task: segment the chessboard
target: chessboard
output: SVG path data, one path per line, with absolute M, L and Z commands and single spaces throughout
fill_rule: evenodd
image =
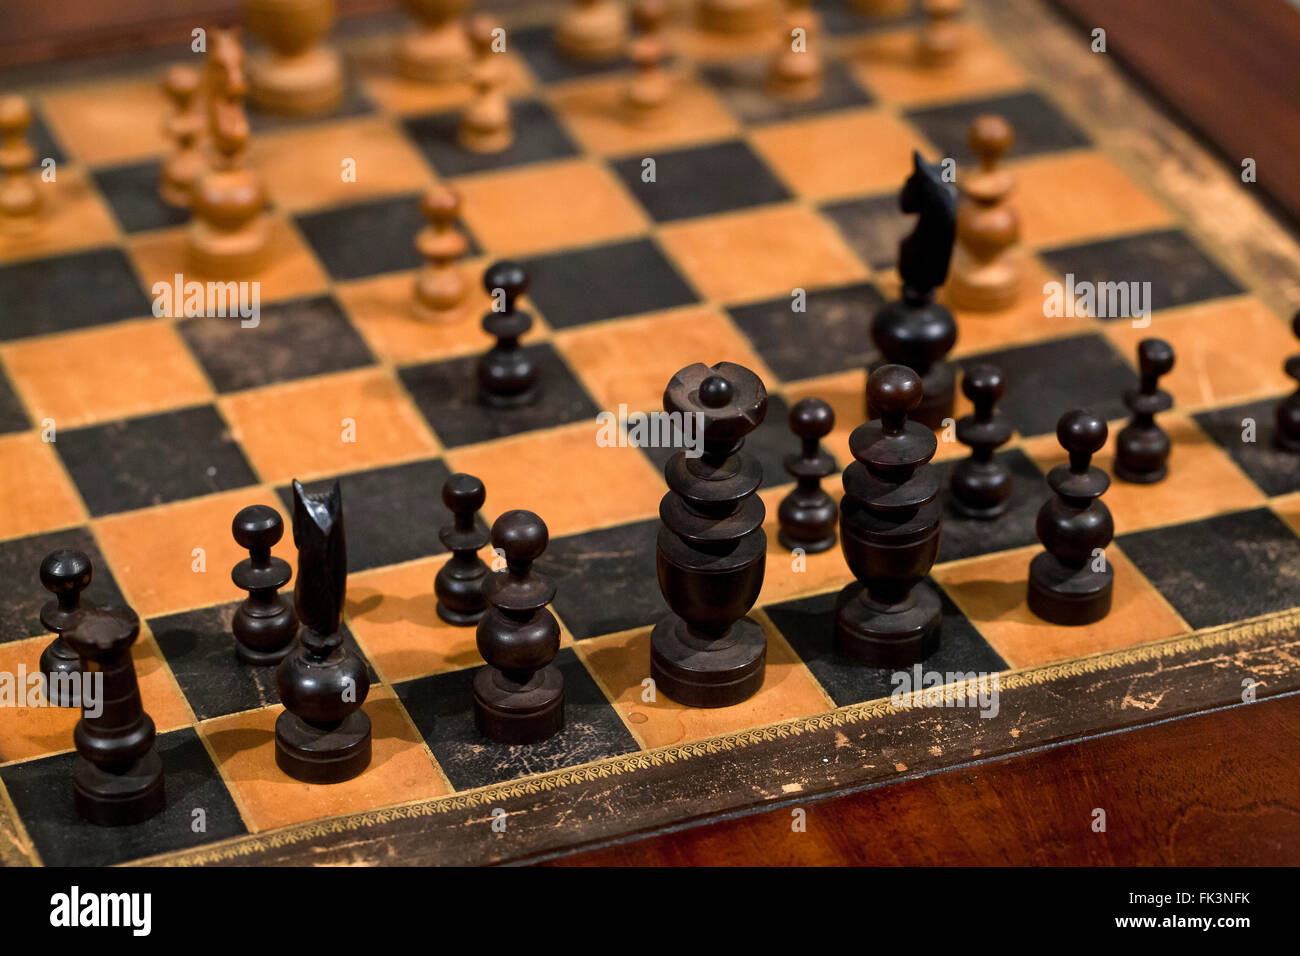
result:
M 34 150 L 57 170 L 39 233 L 0 240 L 0 673 L 33 674 L 46 644 L 38 567 L 54 548 L 84 550 L 95 566 L 86 600 L 130 605 L 144 622 L 132 654 L 166 774 L 167 809 L 145 823 L 105 829 L 81 820 L 72 802 L 74 710 L 9 703 L 0 712 L 0 858 L 11 865 L 477 863 L 530 860 L 727 814 L 786 805 L 1300 688 L 1300 468 L 1272 442 L 1275 405 L 1295 387 L 1282 362 L 1300 349 L 1287 322 L 1300 299 L 1300 248 L 1254 193 L 1091 46 L 1089 34 L 1037 0 L 971 0 L 959 24 L 960 56 L 938 70 L 915 63 L 919 12 L 883 20 L 820 1 L 828 63 L 820 95 L 794 104 L 765 95 L 759 80 L 777 39 L 710 37 L 685 21 L 671 28 L 676 83 L 665 123 L 638 128 L 616 118 L 631 64 L 575 65 L 556 54 L 544 4 L 505 21 L 514 144 L 501 153 L 466 152 L 453 135 L 470 87 L 402 80 L 392 68 L 397 16 L 350 21 L 333 37 L 348 66 L 343 102 L 328 116 L 285 120 L 251 110 L 250 158 L 271 196 L 271 261 L 257 274 L 264 308 L 255 329 L 234 319 L 154 317 L 152 289 L 185 271 L 186 214 L 158 199 L 165 107 L 160 58 L 144 57 L 100 71 L 44 69 L 28 89 Z M 932 582 L 944 606 L 940 649 L 923 663 L 952 705 L 964 675 L 998 675 L 996 711 L 891 700 L 892 672 L 839 659 L 831 641 L 836 594 L 853 579 L 839 547 L 797 560 L 778 542 L 777 505 L 792 485 L 782 462 L 797 446 L 786 419 L 800 398 L 823 398 L 837 413 L 825 446 L 843 468 L 863 407 L 872 314 L 898 292 L 897 245 L 912 223 L 897 207 L 913 153 L 971 164 L 967 127 L 989 112 L 1005 116 L 1017 134 L 1009 156 L 1030 267 L 1018 304 L 999 313 L 958 310 L 957 363 L 994 362 L 1009 382 L 1000 410 L 1016 434 L 997 454 L 1016 478 L 1010 509 L 993 523 L 946 514 Z M 655 573 L 666 448 L 606 447 L 596 440 L 598 412 L 655 411 L 674 372 L 698 361 L 740 363 L 760 376 L 770 396 L 765 420 L 745 445 L 762 465 L 768 544 L 766 579 L 751 615 L 768 638 L 766 680 L 747 702 L 708 710 L 645 697 L 651 627 L 667 612 Z M 330 786 L 295 782 L 276 767 L 273 730 L 280 711 L 272 669 L 246 666 L 234 654 L 233 515 L 259 502 L 289 513 L 294 478 L 316 491 L 340 480 L 349 535 L 345 638 L 369 668 L 374 759 L 362 775 Z M 554 580 L 567 704 L 565 729 L 536 745 L 498 745 L 475 731 L 470 695 L 479 658 L 472 628 L 451 627 L 435 614 L 434 576 L 445 561 L 443 481 L 460 471 L 483 479 L 486 523 L 512 508 L 536 511 L 551 533 L 538 567 Z M 1102 621 L 1074 628 L 1048 624 L 1027 611 L 1025 583 L 1047 471 L 1065 459 L 1054 432 L 1063 411 L 1088 405 L 1111 421 L 1111 442 L 1095 460 L 1109 472 L 1139 340 L 1155 335 L 1174 345 L 1179 361 L 1162 383 L 1175 402 L 1159 419 L 1174 443 L 1168 478 L 1156 485 L 1112 484 L 1114 607 Z M 410 309 L 423 192 L 438 181 L 458 189 L 470 274 L 503 257 L 527 267 L 534 326 L 523 341 L 547 385 L 531 406 L 489 409 L 473 400 L 474 363 L 492 341 L 478 323 L 491 301 L 476 285 L 457 321 L 423 322 Z M 1065 277 L 1152 282 L 1150 323 L 1044 313 L 1042 284 Z M 941 435 L 935 460 L 943 479 L 967 448 Z M 275 551 L 294 562 L 288 534 Z

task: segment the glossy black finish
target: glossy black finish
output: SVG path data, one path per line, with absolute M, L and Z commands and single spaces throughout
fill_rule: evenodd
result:
M 955 395 L 955 368 L 943 360 L 957 340 L 957 325 L 950 311 L 935 300 L 935 291 L 947 278 L 956 232 L 957 193 L 950 184 L 943 181 L 938 167 L 926 163 L 914 152 L 914 168 L 900 195 L 901 211 L 919 214 L 915 229 L 900 242 L 898 267 L 902 282 L 902 297 L 885 305 L 873 318 L 871 338 L 887 363 L 908 366 L 920 376 L 924 394 L 908 417 L 933 429 L 951 416 Z M 868 400 L 867 415 L 876 414 Z
M 483 593 L 483 585 L 490 569 L 477 553 L 488 543 L 489 535 L 475 519 L 485 500 L 486 493 L 482 482 L 474 476 L 458 473 L 449 477 L 442 489 L 443 502 L 453 515 L 453 522 L 442 528 L 439 535 L 442 545 L 452 552 L 452 556 L 435 575 L 434 587 L 437 598 L 436 610 L 440 618 L 453 625 L 468 626 L 477 624 L 486 610 L 486 599 Z
M 93 667 L 102 677 L 94 703 L 83 694 L 82 715 L 73 734 L 78 756 L 74 763 L 73 778 L 76 807 L 85 819 L 100 826 L 122 826 L 140 822 L 160 812 L 164 806 L 163 769 L 155 747 L 155 724 L 143 708 L 130 647 L 139 636 L 140 620 L 128 607 L 108 607 L 84 612 L 64 636 L 89 671 Z
M 1004 513 L 1013 490 L 1013 477 L 1006 465 L 994 457 L 996 449 L 1011 439 L 1013 428 L 995 413 L 995 405 L 1006 393 L 1006 380 L 999 368 L 982 363 L 966 370 L 963 379 L 962 392 L 974 405 L 973 414 L 961 417 L 956 426 L 957 439 L 972 449 L 971 455 L 957 464 L 949 477 L 953 509 L 964 517 L 983 519 L 996 518 Z
M 478 391 L 480 401 L 492 407 L 513 407 L 531 403 L 537 396 L 538 372 L 527 351 L 520 348 L 519 340 L 533 325 L 532 315 L 516 306 L 517 299 L 528 290 L 528 277 L 522 266 L 514 262 L 498 261 L 487 268 L 483 280 L 484 289 L 493 297 L 494 307 L 482 319 L 482 328 L 496 339 L 496 343 L 480 360 L 477 367 Z M 504 300 L 500 311 L 495 307 L 498 297 Z
M 231 625 L 239 659 L 251 665 L 277 665 L 287 654 L 298 631 L 298 619 L 291 600 L 278 592 L 291 580 L 292 570 L 285 560 L 271 555 L 271 548 L 282 539 L 284 528 L 282 517 L 275 509 L 264 505 L 253 505 L 240 510 L 232 521 L 232 533 L 237 543 L 250 552 L 250 556 L 237 563 L 231 574 L 234 584 L 250 594 L 235 611 Z
M 757 623 L 745 616 L 756 601 L 763 582 L 766 556 L 765 507 L 755 493 L 761 482 L 761 469 L 756 460 L 741 452 L 746 436 L 762 423 L 767 409 L 767 392 L 757 374 L 735 363 L 723 362 L 711 367 L 699 362 L 675 373 L 664 393 L 664 409 L 703 423 L 696 435 L 703 438 L 698 457 L 687 457 L 685 448 L 674 454 L 664 469 L 669 491 L 660 502 L 661 527 L 656 544 L 659 587 L 673 613 L 656 624 L 651 636 L 651 675 L 658 691 L 685 705 L 716 708 L 744 701 L 760 688 L 765 671 L 766 637 Z
M 286 709 L 276 721 L 276 762 L 282 771 L 307 783 L 335 783 L 355 777 L 369 765 L 371 754 L 370 718 L 360 709 L 371 684 L 364 661 L 344 643 L 340 625 L 346 588 L 347 560 L 340 484 L 336 481 L 324 494 L 309 494 L 294 480 L 293 537 L 299 553 L 294 602 L 303 625 L 301 638 L 279 665 L 276 674 L 277 691 Z
M 1122 480 L 1137 483 L 1155 483 L 1166 477 L 1171 444 L 1167 435 L 1155 420 L 1155 415 L 1172 407 L 1173 401 L 1169 393 L 1159 388 L 1157 381 L 1174 367 L 1175 357 L 1172 347 L 1162 339 L 1143 339 L 1138 345 L 1138 358 L 1141 381 L 1138 389 L 1125 391 L 1124 401 L 1132 413 L 1132 419 L 1117 435 L 1115 475 Z
M 1278 446 L 1288 451 L 1300 452 L 1300 386 L 1294 392 L 1278 403 L 1276 410 L 1276 426 L 1275 439 Z M 1286 374 L 1300 383 L 1300 355 L 1293 355 L 1286 360 L 1284 367 Z M 1300 339 L 1300 309 L 1292 317 L 1292 331 Z
M 1055 495 L 1040 508 L 1036 525 L 1037 534 L 1046 549 L 1031 561 L 1028 583 L 1028 607 L 1039 617 L 1060 625 L 1084 625 L 1104 618 L 1111 608 L 1114 571 L 1103 551 L 1113 538 L 1115 528 L 1108 508 L 1100 499 L 1111 481 L 1104 471 L 1091 465 L 1091 458 L 1106 442 L 1108 430 L 1105 420 L 1091 411 L 1077 410 L 1066 413 L 1058 422 L 1057 435 L 1062 446 L 1069 454 L 1069 463 L 1055 466 L 1046 478 Z
M 506 556 L 507 568 L 488 576 L 482 588 L 490 608 L 478 624 L 476 635 L 477 649 L 488 665 L 476 672 L 473 682 L 475 723 L 482 734 L 501 743 L 520 744 L 540 741 L 560 731 L 564 724 L 564 680 L 554 661 L 560 645 L 560 626 L 547 606 L 556 594 L 551 579 L 532 567 L 545 550 L 550 536 L 543 520 L 531 511 L 515 510 L 502 514 L 492 526 L 491 541 Z
M 778 510 L 780 529 L 778 541 L 789 550 L 799 548 L 808 554 L 827 550 L 835 545 L 837 538 L 838 507 L 833 499 L 821 486 L 821 479 L 835 472 L 836 465 L 832 456 L 821 447 L 821 441 L 834 427 L 835 417 L 831 406 L 821 399 L 809 397 L 801 400 L 791 408 L 788 419 L 790 428 L 801 441 L 801 451 L 785 458 L 785 469 L 797 482 L 796 487 L 781 500 Z
M 887 365 L 873 372 L 868 382 L 868 399 L 881 416 L 856 428 L 850 437 L 850 448 L 856 460 L 845 469 L 840 525 L 842 552 L 857 581 L 841 591 L 836 606 L 835 645 L 840 654 L 875 667 L 903 667 L 921 661 L 938 647 L 942 616 L 939 596 L 923 582 L 937 558 L 942 518 L 937 475 L 928 464 L 938 448 L 934 433 L 922 424 L 906 420 L 909 412 L 922 401 L 921 378 L 907 366 Z
M 67 707 L 75 705 L 68 681 L 81 672 L 81 658 L 62 636 L 75 624 L 81 613 L 81 594 L 90 585 L 93 575 L 91 560 L 84 552 L 60 548 L 47 555 L 40 565 L 40 579 L 43 587 L 55 596 L 41 608 L 40 617 L 42 625 L 57 636 L 41 652 L 39 667 L 44 676 L 46 697 L 54 706 Z

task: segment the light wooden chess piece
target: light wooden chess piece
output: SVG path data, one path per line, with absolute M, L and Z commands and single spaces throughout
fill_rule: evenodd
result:
M 636 68 L 636 73 L 625 89 L 623 99 L 626 115 L 632 123 L 647 124 L 663 119 L 672 86 L 671 76 L 663 66 L 669 52 L 664 36 L 664 28 L 670 11 L 667 0 L 638 0 L 632 11 L 632 18 L 637 30 L 637 36 L 629 46 L 629 54 Z
M 497 26 L 493 20 L 477 16 L 470 25 L 470 37 L 475 49 L 476 59 L 471 74 L 475 94 L 461 117 L 458 129 L 458 141 L 463 148 L 478 153 L 497 153 L 508 149 L 515 140 L 510 105 L 504 90 L 505 75 L 498 56 L 493 49 L 494 34 Z
M 706 30 L 721 33 L 738 34 L 753 33 L 769 27 L 774 21 L 777 11 L 776 0 L 700 0 L 697 9 L 700 26 Z
M 961 51 L 961 34 L 956 22 L 963 9 L 964 0 L 924 0 L 923 7 L 926 17 L 926 23 L 921 29 L 918 42 L 918 56 L 923 65 L 934 67 L 944 66 L 953 62 Z
M 470 0 L 403 0 L 406 10 L 416 21 L 415 29 L 404 36 L 400 42 L 397 53 L 398 71 L 407 79 L 431 83 L 445 83 L 461 80 L 468 74 L 473 57 L 473 49 L 462 18 Z
M 561 54 L 571 59 L 584 62 L 602 62 L 612 60 L 619 56 L 626 46 L 628 32 L 626 12 L 620 0 L 573 0 L 557 22 L 554 32 L 554 42 Z
M 344 76 L 339 54 L 322 41 L 331 31 L 335 17 L 334 0 L 247 0 L 246 17 L 249 28 L 269 46 L 269 51 L 251 59 L 249 65 L 250 95 L 257 104 L 268 111 L 290 115 L 307 115 L 331 111 L 341 102 L 344 90 Z
M 791 101 L 803 101 L 816 98 L 821 93 L 824 70 L 824 63 L 819 51 L 816 36 L 820 30 L 820 17 L 810 8 L 809 0 L 787 0 L 787 11 L 783 17 L 780 42 L 769 66 L 768 84 L 772 92 L 780 98 Z
M 468 251 L 468 242 L 456 227 L 461 207 L 461 198 L 457 191 L 447 185 L 435 185 L 425 192 L 421 202 L 421 211 L 429 223 L 416 236 L 416 249 L 427 261 L 415 277 L 413 307 L 418 318 L 430 321 L 442 321 L 455 316 L 451 311 L 465 299 L 469 287 L 457 262 Z
M 159 187 L 160 196 L 167 204 L 187 209 L 192 204 L 193 190 L 207 167 L 199 144 L 205 124 L 198 105 L 198 95 L 201 83 L 200 73 L 189 65 L 177 64 L 168 69 L 164 77 L 163 88 L 171 106 L 163 128 L 175 146 L 163 163 Z
M 209 38 L 209 129 L 213 146 L 212 166 L 198 181 L 193 198 L 193 217 L 190 225 L 188 254 L 190 267 L 204 275 L 227 280 L 253 274 L 265 265 L 268 255 L 269 220 L 265 212 L 266 194 L 260 177 L 246 165 L 246 153 L 250 132 L 244 107 L 247 85 L 243 69 L 243 56 L 237 29 L 211 31 Z
M 29 232 L 39 227 L 41 200 L 31 169 L 36 159 L 36 152 L 27 140 L 31 119 L 30 107 L 25 99 L 16 95 L 0 97 L 0 224 L 6 232 L 21 233 Z
M 979 311 L 994 311 L 1011 307 L 1019 295 L 1025 270 L 1023 256 L 1018 245 L 1020 234 L 1019 216 L 1008 199 L 1015 186 L 1014 174 L 1000 167 L 1000 161 L 1014 143 L 1014 131 L 1006 119 L 996 115 L 983 115 L 974 120 L 969 131 L 968 142 L 980 161 L 978 170 L 961 179 L 962 196 L 957 223 L 957 239 L 947 291 L 952 305 Z

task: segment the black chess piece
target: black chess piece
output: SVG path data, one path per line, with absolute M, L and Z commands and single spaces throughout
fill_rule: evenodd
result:
M 443 502 L 453 515 L 453 522 L 440 529 L 440 541 L 453 555 L 435 575 L 436 610 L 440 618 L 453 625 L 468 626 L 477 624 L 486 610 L 486 599 L 483 594 L 483 584 L 490 569 L 477 553 L 489 540 L 488 532 L 475 519 L 485 500 L 485 488 L 479 478 L 461 473 L 450 476 L 444 484 L 442 491 Z
M 235 612 L 232 621 L 232 631 L 236 644 L 236 653 L 243 662 L 253 665 L 277 665 L 288 653 L 298 630 L 298 620 L 290 598 L 278 592 L 291 580 L 291 568 L 285 560 L 271 555 L 271 549 L 283 537 L 284 527 L 282 517 L 274 508 L 264 505 L 253 505 L 240 510 L 232 521 L 232 533 L 237 543 L 250 552 L 250 556 L 238 562 L 232 570 L 232 579 L 235 585 L 248 593 Z
M 958 329 L 952 313 L 936 300 L 935 292 L 946 280 L 956 235 L 957 191 L 942 179 L 938 166 L 927 164 L 914 151 L 914 168 L 900 195 L 900 206 L 903 212 L 920 214 L 914 230 L 901 241 L 898 267 L 902 283 L 901 298 L 885 304 L 873 319 L 871 336 L 885 363 L 906 365 L 922 377 L 923 396 L 920 405 L 908 415 L 912 420 L 937 430 L 952 413 L 955 396 L 955 366 L 944 359 L 956 342 Z M 867 401 L 867 416 L 877 414 Z
M 547 606 L 556 594 L 551 579 L 531 566 L 548 544 L 548 530 L 540 517 L 530 511 L 514 510 L 501 515 L 491 529 L 491 543 L 504 553 L 507 565 L 503 571 L 489 575 L 482 588 L 490 607 L 479 622 L 476 634 L 477 648 L 487 664 L 474 675 L 474 720 L 481 733 L 501 743 L 524 744 L 538 741 L 557 733 L 564 725 L 564 676 L 553 663 L 559 648 L 561 628 Z
M 325 494 L 308 494 L 295 479 L 292 529 L 299 556 L 294 601 L 302 627 L 300 638 L 280 664 L 276 674 L 277 690 L 286 709 L 276 721 L 276 763 L 286 774 L 307 783 L 335 783 L 357 776 L 368 766 L 371 756 L 371 722 L 361 707 L 369 691 L 369 679 L 365 663 L 344 642 L 340 624 L 346 589 L 347 560 L 340 486 L 337 480 Z
M 1172 407 L 1172 395 L 1158 387 L 1158 379 L 1173 369 L 1175 358 L 1172 346 L 1160 339 L 1150 338 L 1140 341 L 1138 348 L 1140 387 L 1125 391 L 1123 398 L 1132 415 L 1131 421 L 1117 434 L 1115 475 L 1122 480 L 1135 483 L 1155 483 L 1166 477 L 1171 444 L 1169 437 L 1155 420 L 1155 415 Z
M 161 812 L 165 803 L 162 762 L 155 748 L 155 724 L 144 710 L 130 648 L 139 635 L 140 621 L 134 611 L 126 607 L 87 609 L 63 636 L 83 661 L 83 669 L 97 676 L 96 702 L 82 696 L 82 716 L 74 729 L 74 743 L 78 754 L 73 763 L 75 806 L 85 819 L 100 826 L 122 826 L 140 822 Z
M 968 369 L 963 375 L 962 392 L 974 405 L 973 414 L 964 416 L 956 423 L 957 439 L 972 449 L 971 455 L 955 465 L 950 476 L 951 505 L 954 511 L 965 517 L 988 520 L 1005 513 L 1013 488 L 1013 476 L 1006 466 L 995 458 L 996 449 L 1011 439 L 1013 428 L 995 412 L 995 404 L 1005 395 L 1006 383 L 1001 370 L 989 364 L 979 364 Z
M 1103 619 L 1112 607 L 1113 571 L 1103 549 L 1112 541 L 1114 530 L 1112 517 L 1101 497 L 1111 482 L 1103 470 L 1091 465 L 1091 458 L 1105 443 L 1109 432 L 1104 418 L 1085 410 L 1074 410 L 1063 415 L 1057 425 L 1057 438 L 1069 454 L 1069 463 L 1055 466 L 1046 478 L 1054 493 L 1041 507 L 1036 522 L 1037 535 L 1046 549 L 1030 563 L 1028 586 L 1028 608 L 1040 618 L 1060 625 L 1083 625 Z
M 44 604 L 40 613 L 41 625 L 57 636 L 42 650 L 39 665 L 44 680 L 46 699 L 56 707 L 74 706 L 75 696 L 72 691 L 72 682 L 81 672 L 80 656 L 64 639 L 65 632 L 75 624 L 82 610 L 81 593 L 91 584 L 93 569 L 89 557 L 82 552 L 68 549 L 59 549 L 47 555 L 41 564 L 39 573 L 42 586 L 55 596 Z
M 482 328 L 496 338 L 496 343 L 478 362 L 477 373 L 480 400 L 491 407 L 515 407 L 531 403 L 536 398 L 538 385 L 538 369 L 527 352 L 520 347 L 519 339 L 532 327 L 533 320 L 530 312 L 516 307 L 517 299 L 527 291 L 529 280 L 524 267 L 512 261 L 500 261 L 489 266 L 484 275 L 484 287 L 493 298 L 493 309 L 483 317 Z M 503 307 L 500 311 L 497 307 L 498 301 Z
M 834 427 L 835 416 L 832 407 L 821 399 L 810 397 L 801 400 L 791 408 L 788 419 L 790 428 L 801 441 L 801 451 L 787 456 L 784 461 L 785 470 L 798 481 L 796 487 L 779 502 L 778 514 L 780 529 L 777 540 L 788 550 L 801 549 L 806 553 L 818 553 L 832 548 L 837 539 L 838 508 L 833 498 L 821 486 L 821 479 L 834 473 L 836 464 L 832 456 L 821 447 L 821 441 Z
M 1279 402 L 1276 409 L 1276 424 L 1275 439 L 1280 448 L 1294 452 L 1300 452 L 1300 386 L 1296 390 Z M 1284 365 L 1285 373 L 1300 384 L 1300 355 L 1289 356 Z M 1292 329 L 1295 336 L 1300 339 L 1300 309 L 1292 317 Z
M 868 398 L 881 416 L 856 428 L 850 437 L 850 449 L 856 460 L 844 470 L 840 526 L 842 551 L 857 581 L 845 587 L 837 599 L 835 641 L 839 653 L 874 667 L 898 667 L 920 662 L 938 647 L 942 617 L 939 596 L 923 582 L 938 556 L 942 517 L 937 474 L 928 464 L 937 450 L 937 440 L 932 430 L 906 416 L 922 402 L 921 376 L 905 365 L 886 365 L 872 372 L 868 382 Z
M 656 625 L 651 636 L 651 675 L 658 689 L 680 703 L 700 707 L 728 706 L 749 698 L 761 687 L 765 671 L 766 639 L 761 627 L 746 615 L 758 597 L 766 568 L 765 505 L 755 493 L 763 477 L 758 460 L 741 452 L 745 437 L 764 421 L 768 395 L 758 375 L 739 365 L 725 361 L 711 367 L 699 362 L 675 373 L 663 394 L 666 412 L 700 416 L 703 452 L 693 459 L 679 449 L 664 468 L 669 491 L 660 502 L 661 527 L 657 542 L 658 581 L 672 613 Z

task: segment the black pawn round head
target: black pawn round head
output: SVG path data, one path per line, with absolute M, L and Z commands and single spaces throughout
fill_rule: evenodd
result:
M 805 440 L 820 440 L 832 430 L 835 420 L 834 411 L 828 403 L 816 397 L 806 397 L 798 402 L 791 408 L 788 419 L 789 426 L 796 436 Z
M 486 269 L 483 280 L 484 288 L 490 295 L 494 295 L 496 290 L 500 289 L 505 297 L 506 311 L 513 311 L 517 299 L 527 291 L 529 284 L 529 279 L 526 271 L 522 265 L 514 261 L 502 260 L 492 264 Z
M 463 473 L 457 473 L 449 477 L 443 485 L 442 494 L 443 503 L 451 511 L 457 514 L 477 512 L 485 503 L 485 488 L 481 480 L 474 476 Z
M 491 527 L 491 541 L 494 548 L 499 549 L 504 553 L 508 564 L 512 566 L 527 566 L 543 553 L 548 543 L 549 535 L 546 525 L 537 514 L 526 510 L 512 510 L 501 515 Z
M 267 552 L 282 538 L 284 530 L 283 520 L 277 509 L 264 505 L 253 505 L 241 509 L 232 521 L 232 534 L 238 544 L 246 550 Z
M 924 398 L 921 378 L 914 370 L 902 365 L 891 364 L 880 367 L 870 374 L 868 382 L 868 405 L 878 412 L 887 431 L 896 432 L 902 429 L 906 413 L 916 408 Z
M 1138 357 L 1140 373 L 1144 380 L 1154 380 L 1166 374 L 1173 368 L 1175 360 L 1174 350 L 1171 345 L 1162 339 L 1154 338 L 1149 338 L 1141 341 L 1138 346 Z
M 1057 427 L 1057 436 L 1061 445 L 1070 455 L 1072 464 L 1079 462 L 1086 464 L 1092 455 L 1102 448 L 1108 438 L 1108 427 L 1104 418 L 1088 410 L 1074 410 L 1068 412 L 1059 419 Z
M 93 570 L 89 557 L 84 552 L 68 549 L 58 549 L 47 555 L 41 564 L 39 573 L 42 586 L 60 599 L 75 599 L 91 582 Z
M 732 400 L 733 388 L 730 382 L 720 375 L 712 374 L 703 379 L 699 387 L 699 401 L 708 408 L 723 408 Z
M 974 405 L 978 413 L 991 411 L 994 405 L 1006 394 L 1006 380 L 1001 370 L 990 364 L 978 364 L 966 370 L 963 375 L 962 392 Z

